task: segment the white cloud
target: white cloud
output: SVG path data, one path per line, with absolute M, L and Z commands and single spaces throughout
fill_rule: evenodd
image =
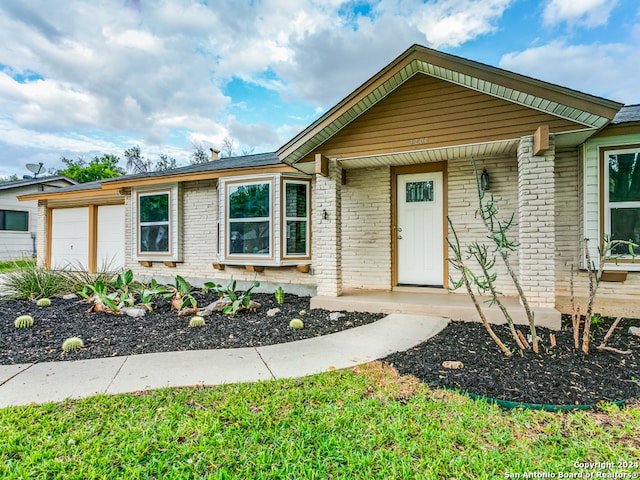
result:
M 576 24 L 583 25 L 587 27 L 594 27 L 608 24 L 609 16 L 618 3 L 618 0 L 549 0 L 544 9 L 543 18 L 546 24 L 555 24 L 565 22 L 572 25 Z
M 639 102 L 638 81 L 635 73 L 640 62 L 640 42 L 634 45 L 617 44 L 571 45 L 561 41 L 556 41 L 520 52 L 506 54 L 501 59 L 500 66 L 506 69 L 568 87 L 587 93 L 630 104 Z

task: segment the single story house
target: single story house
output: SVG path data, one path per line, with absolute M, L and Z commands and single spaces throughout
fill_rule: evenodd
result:
M 38 178 L 27 178 L 20 180 L 0 182 L 0 260 L 7 261 L 36 257 L 36 239 L 38 202 L 34 200 L 23 202 L 18 201 L 18 196 L 41 192 L 46 192 L 76 184 L 75 181 L 64 176 L 57 175 Z
M 463 244 L 486 240 L 486 232 L 476 213 L 478 201 L 472 158 L 489 177 L 489 190 L 503 217 L 516 216 L 512 234 L 520 245 L 510 258 L 538 318 L 553 318 L 557 326 L 561 312 L 567 312 L 572 265 L 577 271 L 575 282 L 578 295 L 586 295 L 584 238 L 589 238 L 590 257 L 598 262 L 598 246 L 606 236 L 640 243 L 640 106 L 629 106 L 444 53 L 415 44 L 275 152 L 224 159 L 162 172 L 109 179 L 99 183 L 25 197 L 39 200 L 38 261 L 52 268 L 77 260 L 93 271 L 110 254 L 140 277 L 172 278 L 176 273 L 192 279 L 259 279 L 265 286 L 315 294 L 318 301 L 342 298 L 355 303 L 359 291 L 408 296 L 419 293 L 441 299 L 453 282 L 446 237 L 451 233 L 446 220 L 449 216 Z M 640 316 L 640 261 L 627 254 L 606 269 L 628 273 L 625 281 L 601 284 L 598 308 L 602 313 Z M 498 287 L 507 297 L 516 293 L 504 266 L 497 262 Z M 449 303 L 462 296 L 448 295 Z

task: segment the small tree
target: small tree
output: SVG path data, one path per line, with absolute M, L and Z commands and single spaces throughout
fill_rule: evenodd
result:
M 63 175 L 75 180 L 80 183 L 96 181 L 121 176 L 127 172 L 118 165 L 119 159 L 116 155 L 106 154 L 99 157 L 95 157 L 87 163 L 84 159 L 80 158 L 76 160 L 67 159 L 63 157 L 61 160 L 65 164 L 65 168 L 57 170 L 55 174 Z

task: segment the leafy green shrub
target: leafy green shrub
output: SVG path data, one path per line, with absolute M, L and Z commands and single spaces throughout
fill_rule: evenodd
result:
M 190 305 L 193 309 L 197 308 L 197 302 L 192 293 L 192 286 L 181 276 L 176 274 L 175 280 L 175 284 L 168 287 L 166 295 L 164 294 L 165 298 L 172 298 L 172 307 L 178 310 L 182 310 Z
M 94 301 L 94 306 L 100 303 L 114 312 L 118 312 L 120 308 L 116 300 L 118 296 L 118 291 L 109 292 L 109 287 L 100 280 L 96 280 L 93 284 L 86 284 L 79 293 L 83 297 Z M 94 311 L 99 309 L 94 308 Z
M 285 297 L 285 293 L 281 286 L 279 286 L 274 293 L 277 303 L 280 305 L 284 304 Z
M 78 337 L 70 337 L 64 341 L 62 346 L 62 350 L 67 353 L 72 352 L 84 347 L 83 340 Z
M 51 306 L 51 300 L 48 298 L 41 298 L 37 300 L 37 306 L 40 307 L 47 307 Z
M 289 327 L 293 329 L 301 329 L 305 326 L 304 325 L 301 319 L 295 318 L 290 321 Z
M 163 286 L 159 285 L 156 280 L 152 278 L 149 285 L 143 287 L 140 296 L 140 304 L 145 307 L 149 311 L 153 311 L 152 303 L 155 297 L 159 296 L 163 298 L 169 298 L 173 295 L 168 289 Z
M 194 316 L 190 319 L 189 323 L 189 327 L 200 327 L 205 325 L 205 320 L 203 317 L 199 316 Z
M 15 329 L 16 328 L 30 328 L 34 325 L 34 320 L 31 316 L 27 315 L 24 315 L 17 317 L 14 322 Z
M 223 313 L 234 316 L 241 310 L 249 307 L 251 300 L 251 296 L 253 288 L 261 286 L 259 281 L 254 281 L 251 287 L 249 287 L 246 291 L 239 294 L 235 293 L 236 281 L 231 278 L 225 287 L 219 286 L 216 290 L 221 297 L 225 300 L 231 302 L 231 304 L 223 309 Z
M 54 270 L 49 270 L 30 264 L 24 267 L 14 270 L 5 274 L 4 283 L 4 287 L 7 297 L 22 300 L 56 296 L 72 292 L 73 290 L 72 286 L 67 280 L 63 272 Z

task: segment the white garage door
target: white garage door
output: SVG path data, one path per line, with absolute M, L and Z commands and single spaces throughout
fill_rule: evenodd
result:
M 79 208 L 65 208 L 52 210 L 51 241 L 51 267 L 58 269 L 86 270 L 88 265 L 89 229 L 88 223 L 89 219 L 89 211 L 87 207 L 81 207 Z
M 97 216 L 97 249 L 96 268 L 100 271 L 118 271 L 122 269 L 124 265 L 124 251 L 125 247 L 124 234 L 124 205 L 110 205 L 108 206 L 99 206 Z

